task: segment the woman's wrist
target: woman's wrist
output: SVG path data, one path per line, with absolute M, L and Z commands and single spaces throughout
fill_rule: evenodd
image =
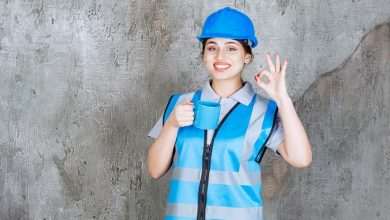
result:
M 279 108 L 283 108 L 284 106 L 292 104 L 292 100 L 290 96 L 286 93 L 281 95 L 280 94 L 279 98 L 278 98 L 274 100 L 276 103 L 278 107 Z
M 173 122 L 171 117 L 169 117 L 164 126 L 165 127 L 169 129 L 177 129 L 180 127 L 178 126 Z

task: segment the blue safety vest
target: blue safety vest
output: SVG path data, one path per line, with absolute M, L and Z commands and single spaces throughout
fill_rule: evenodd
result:
M 256 99 L 255 95 L 248 106 L 238 103 L 228 112 L 215 129 L 210 145 L 207 144 L 207 130 L 202 130 L 192 126 L 181 127 L 178 131 L 172 165 L 172 174 L 169 185 L 165 220 L 191 220 L 220 219 L 261 220 L 263 203 L 261 193 L 261 169 L 259 164 L 266 148 L 265 145 L 273 129 L 277 112 L 276 102 L 269 100 L 259 136 L 254 145 L 247 150 L 244 146 L 244 138 L 249 125 L 249 122 Z M 170 97 L 163 115 L 163 123 L 166 121 L 176 104 L 180 94 L 176 94 Z M 192 103 L 200 100 L 202 90 L 198 90 L 193 94 Z

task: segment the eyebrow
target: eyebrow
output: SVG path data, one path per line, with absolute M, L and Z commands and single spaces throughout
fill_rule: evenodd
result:
M 238 43 L 233 41 L 229 41 L 224 44 L 232 44 L 237 45 Z M 214 41 L 208 41 L 207 44 L 218 44 Z

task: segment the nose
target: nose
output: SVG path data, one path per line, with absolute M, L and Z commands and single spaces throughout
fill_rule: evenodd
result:
M 218 49 L 216 55 L 216 57 L 218 60 L 223 59 L 224 55 L 224 51 L 222 49 Z

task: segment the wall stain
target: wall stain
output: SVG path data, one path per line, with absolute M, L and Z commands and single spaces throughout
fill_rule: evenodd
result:
M 280 14 L 283 16 L 285 13 L 290 3 L 290 0 L 276 0 L 276 2 L 279 7 Z
M 70 198 L 75 201 L 80 201 L 81 199 L 81 195 L 82 187 L 81 183 L 77 182 L 77 180 L 75 180 L 66 172 L 64 162 L 65 164 L 66 157 L 63 159 L 59 159 L 57 155 L 53 156 L 53 160 L 58 170 L 60 176 L 62 180 L 62 184 L 67 193 L 66 194 L 67 196 L 68 194 Z

